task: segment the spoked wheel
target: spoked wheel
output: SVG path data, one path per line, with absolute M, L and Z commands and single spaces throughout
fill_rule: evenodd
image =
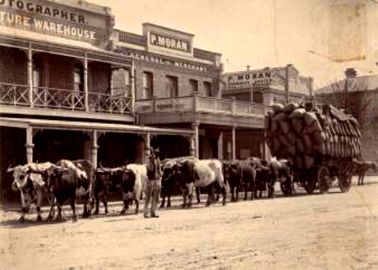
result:
M 312 194 L 316 187 L 316 184 L 317 182 L 315 177 L 313 177 L 309 174 L 310 175 L 306 175 L 306 177 L 299 182 L 301 182 L 303 187 L 306 191 L 308 194 Z
M 330 175 L 328 168 L 324 166 L 320 166 L 317 172 L 317 177 L 318 185 L 320 193 L 326 193 L 329 189 L 331 184 L 331 180 Z
M 352 180 L 353 172 L 353 164 L 351 160 L 342 160 L 339 165 L 338 179 L 339 187 L 342 193 L 343 192 L 348 192 L 350 188 Z
M 294 184 L 292 178 L 283 178 L 282 180 L 281 178 L 280 184 L 281 190 L 284 195 L 285 196 L 289 196 L 293 195 L 294 189 Z

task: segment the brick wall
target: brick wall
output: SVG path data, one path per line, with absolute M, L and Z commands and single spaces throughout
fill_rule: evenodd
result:
M 135 61 L 136 67 L 136 99 L 142 99 L 143 85 L 143 72 L 151 72 L 153 75 L 153 95 L 159 98 L 168 97 L 168 94 L 166 90 L 166 76 L 173 76 L 178 78 L 178 90 L 179 96 L 187 96 L 192 95 L 191 87 L 188 80 L 193 79 L 198 81 L 198 90 L 200 94 L 204 94 L 205 89 L 203 83 L 208 82 L 213 83 L 213 92 L 212 90 L 213 95 L 216 95 L 218 91 L 218 87 L 216 85 L 213 81 L 214 75 L 207 73 L 203 73 L 179 68 L 171 67 L 154 63 L 148 63 L 141 61 Z

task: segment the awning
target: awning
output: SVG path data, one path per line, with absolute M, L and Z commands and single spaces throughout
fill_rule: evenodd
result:
M 37 129 L 60 130 L 85 131 L 91 131 L 120 133 L 125 133 L 146 134 L 148 133 L 156 135 L 173 135 L 190 136 L 194 134 L 194 131 L 189 129 L 176 129 L 160 128 L 145 126 L 131 125 L 123 124 L 103 123 L 85 122 L 62 120 L 58 120 L 32 119 L 18 118 L 0 117 L 0 126 L 6 127 L 23 128 L 29 128 L 29 127 Z

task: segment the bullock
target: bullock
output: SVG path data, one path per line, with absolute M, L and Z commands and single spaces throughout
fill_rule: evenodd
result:
M 123 174 L 126 168 L 125 167 L 109 168 L 105 168 L 101 167 L 97 169 L 96 174 L 95 180 L 94 195 L 96 206 L 94 214 L 97 215 L 99 212 L 99 206 L 100 198 L 103 203 L 105 210 L 105 214 L 108 214 L 107 202 L 109 193 L 117 193 L 122 191 L 122 184 Z
M 88 203 L 89 201 L 92 209 L 94 202 L 93 198 L 94 188 L 94 169 L 92 163 L 87 160 L 80 160 L 72 161 L 63 159 L 57 162 L 57 165 L 60 169 L 53 168 L 52 171 L 48 172 L 48 176 L 47 185 L 50 191 L 54 194 L 58 209 L 58 214 L 57 219 L 59 220 L 62 218 L 61 213 L 61 209 L 64 203 L 68 200 L 70 200 L 70 204 L 73 214 L 72 213 L 73 221 L 77 221 L 75 206 L 76 196 L 84 196 L 84 209 L 83 216 L 85 217 L 89 216 L 91 212 L 88 208 Z M 54 206 L 52 203 L 49 218 L 53 219 L 53 210 Z
M 167 207 L 170 208 L 171 206 L 171 199 L 172 191 L 177 183 L 180 183 L 182 179 L 179 170 L 177 170 L 177 164 L 174 160 L 170 160 L 163 163 L 162 168 L 163 173 L 162 176 L 162 184 L 161 195 L 162 201 L 160 206 L 162 209 L 165 205 L 165 200 L 167 196 Z
M 135 201 L 136 205 L 135 214 L 139 213 L 138 212 L 142 193 L 146 185 L 147 177 L 147 169 L 146 165 L 140 164 L 129 164 L 126 166 L 126 170 L 123 176 L 122 187 L 124 203 L 124 210 L 128 209 L 129 202 Z
M 286 160 L 278 160 L 274 158 L 272 160 L 268 162 L 269 171 L 268 176 L 268 197 L 273 199 L 275 195 L 274 188 L 276 182 L 279 181 L 283 182 L 284 181 L 290 181 L 291 185 L 293 182 L 293 174 L 291 168 L 292 165 L 290 161 Z
M 25 215 L 33 202 L 36 206 L 37 216 L 38 221 L 42 220 L 41 215 L 41 206 L 43 199 L 43 195 L 46 194 L 49 200 L 51 198 L 47 192 L 45 178 L 38 171 L 54 168 L 60 168 L 49 162 L 44 163 L 31 163 L 24 165 L 19 165 L 13 168 L 8 167 L 7 172 L 9 173 L 13 172 L 13 176 L 12 189 L 15 191 L 20 191 L 21 199 L 22 213 L 19 219 L 21 222 L 25 221 Z
M 217 185 L 217 187 L 221 189 L 223 196 L 223 205 L 227 204 L 226 203 L 226 185 L 224 180 L 222 163 L 218 160 L 213 159 L 207 160 L 187 159 L 179 163 L 179 168 L 182 176 L 184 188 L 183 193 L 184 200 L 183 207 L 187 206 L 190 207 L 192 203 L 193 192 L 195 187 L 202 188 L 207 187 L 209 188 L 208 195 L 207 206 L 211 205 L 213 201 L 214 186 Z M 187 198 L 190 200 L 187 202 Z
M 251 191 L 251 200 L 254 199 L 256 171 L 254 166 L 247 160 L 236 160 L 238 161 L 226 162 L 224 164 L 224 175 L 227 182 L 229 183 L 231 195 L 231 201 L 238 201 L 238 194 L 241 188 L 244 187 L 245 195 L 243 200 L 247 200 L 248 189 L 252 190 Z
M 354 171 L 358 176 L 358 185 L 364 185 L 364 178 L 367 171 L 371 169 L 372 170 L 375 172 L 378 172 L 378 165 L 376 162 L 360 160 L 360 161 L 355 158 L 353 158 L 353 166 Z
M 136 206 L 135 213 L 137 214 L 139 210 L 139 206 L 142 192 L 147 176 L 147 170 L 145 165 L 135 164 L 128 164 L 127 166 L 123 166 L 115 168 L 105 168 L 101 166 L 97 171 L 96 174 L 95 197 L 96 201 L 96 209 L 95 214 L 98 214 L 99 210 L 99 197 L 102 197 L 105 209 L 105 213 L 107 213 L 107 197 L 109 190 L 116 192 L 122 192 L 122 197 L 124 204 L 120 214 L 125 214 L 134 199 Z

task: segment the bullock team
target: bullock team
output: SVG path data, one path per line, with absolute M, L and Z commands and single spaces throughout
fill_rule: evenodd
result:
M 108 211 L 107 199 L 110 193 L 122 194 L 123 204 L 122 214 L 128 211 L 130 205 L 135 201 L 135 213 L 138 213 L 141 198 L 145 191 L 148 174 L 146 165 L 140 164 L 130 164 L 115 168 L 104 168 L 101 164 L 97 169 L 87 160 L 61 160 L 54 164 L 49 162 L 43 163 L 32 163 L 9 168 L 8 172 L 13 173 L 14 180 L 12 184 L 13 189 L 21 192 L 22 214 L 19 221 L 24 221 L 27 210 L 31 203 L 35 203 L 38 214 L 36 220 L 41 220 L 41 206 L 43 197 L 47 198 L 51 206 L 48 219 L 53 219 L 55 215 L 55 206 L 57 206 L 58 212 L 56 219 L 62 219 L 61 210 L 64 203 L 69 202 L 71 207 L 73 221 L 77 220 L 75 207 L 77 196 L 83 198 L 84 210 L 83 217 L 99 213 L 99 203 L 102 201 L 106 215 Z M 257 158 L 249 158 L 244 160 L 228 161 L 220 161 L 215 159 L 201 160 L 191 157 L 169 158 L 161 161 L 162 178 L 161 183 L 161 207 L 171 207 L 171 198 L 172 192 L 176 187 L 181 190 L 183 198 L 182 207 L 192 207 L 194 193 L 197 195 L 197 203 L 200 202 L 200 190 L 208 192 L 207 207 L 214 202 L 214 194 L 219 200 L 219 195 L 222 194 L 222 204 L 226 205 L 227 185 L 231 194 L 231 201 L 238 201 L 239 192 L 244 191 L 244 199 L 245 201 L 249 190 L 251 200 L 262 196 L 262 192 L 267 191 L 269 198 L 274 198 L 274 186 L 277 181 L 293 181 L 290 161 L 273 159 L 270 163 Z

